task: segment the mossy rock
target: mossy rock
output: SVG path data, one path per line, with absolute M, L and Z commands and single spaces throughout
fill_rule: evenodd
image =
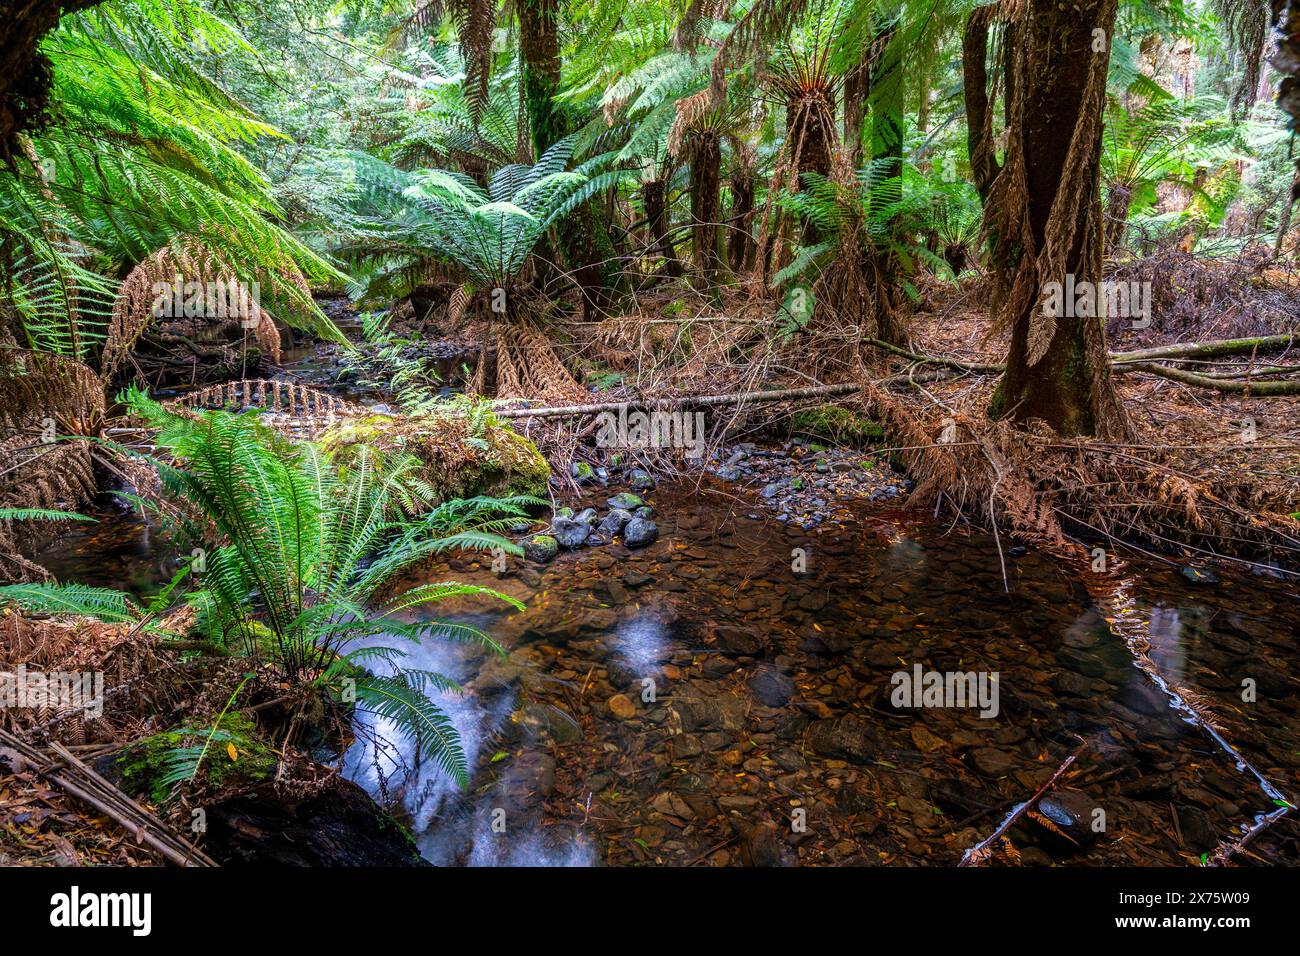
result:
M 879 444 L 885 437 L 884 431 L 878 424 L 843 407 L 834 405 L 827 405 L 796 411 L 785 421 L 788 435 L 801 435 L 839 445 L 863 447 Z
M 253 786 L 273 779 L 278 763 L 276 752 L 256 739 L 253 722 L 242 714 L 228 713 L 224 717 L 200 765 L 198 778 L 210 793 Z M 159 805 L 169 802 L 174 794 L 174 783 L 166 778 L 174 765 L 168 755 L 180 748 L 202 748 L 207 741 L 212 728 L 196 726 L 158 733 L 132 744 L 116 757 L 124 791 L 134 794 L 147 794 L 152 803 Z M 235 760 L 230 757 L 230 747 L 235 749 Z
M 431 414 L 415 416 L 370 415 L 346 420 L 331 427 L 322 438 L 322 444 L 346 464 L 350 450 L 362 445 L 385 451 L 405 450 L 425 464 L 419 475 L 433 487 L 441 500 L 485 495 L 499 497 L 519 494 L 545 496 L 551 470 L 546 460 L 532 442 L 492 416 L 451 414 Z

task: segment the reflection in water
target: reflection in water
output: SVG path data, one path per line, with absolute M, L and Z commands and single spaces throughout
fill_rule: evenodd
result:
M 1150 619 L 1147 631 L 1147 638 L 1150 644 L 1149 654 L 1159 672 L 1172 684 L 1181 684 L 1184 675 L 1186 660 L 1186 648 L 1182 633 L 1180 613 L 1177 608 L 1158 606 L 1150 609 Z
M 549 865 L 649 863 L 953 864 L 1044 783 L 1082 740 L 1088 745 L 1056 791 L 1053 821 L 1101 805 L 1112 829 L 1062 842 L 1025 815 L 1007 835 L 1027 863 L 1190 865 L 1278 807 L 1300 770 L 1295 596 L 1286 585 L 1248 580 L 1195 592 L 1175 573 L 1149 567 L 1092 595 L 1075 571 L 1036 553 L 1007 558 L 1008 592 L 992 538 L 940 533 L 903 513 L 862 511 L 857 522 L 821 535 L 800 535 L 777 522 L 748 520 L 693 486 L 656 492 L 660 541 L 635 553 L 615 545 L 565 553 L 547 566 L 518 562 L 502 580 L 471 556 L 452 556 L 421 575 L 503 588 L 529 604 L 526 612 L 468 617 L 504 644 L 506 659 L 442 641 L 410 646 L 407 666 L 439 671 L 466 683 L 466 695 L 438 700 L 460 732 L 473 778 L 466 792 L 414 755 L 387 724 L 362 715 L 345 770 L 373 793 L 393 798 L 427 858 L 438 864 Z M 159 557 L 131 518 L 64 536 L 60 576 L 112 586 L 159 579 Z M 901 714 L 888 705 L 891 674 L 918 664 L 938 670 L 1000 673 L 1000 715 L 990 721 L 961 709 L 925 708 Z M 1300 826 L 1281 818 L 1249 845 L 1260 861 L 1300 863 Z M 1214 726 L 1191 723 L 1192 694 L 1213 708 Z M 658 673 L 657 701 L 642 701 L 637 678 Z M 808 549 L 808 574 L 794 573 L 789 557 L 796 546 Z M 791 834 L 789 816 L 794 807 L 807 811 L 807 833 Z M 1240 691 L 1245 677 L 1259 683 L 1259 700 L 1244 705 Z

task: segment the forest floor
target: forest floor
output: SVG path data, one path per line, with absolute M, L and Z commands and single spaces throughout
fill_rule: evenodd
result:
M 848 691 L 864 678 L 863 663 L 842 664 L 826 660 L 821 639 L 805 632 L 819 615 L 804 590 L 790 591 L 767 566 L 757 583 L 765 589 L 762 597 L 742 602 L 742 625 L 749 634 L 769 634 L 784 654 L 776 654 L 776 671 L 763 664 L 758 685 L 751 688 L 747 669 L 734 667 L 746 648 L 725 648 L 728 631 L 710 627 L 701 633 L 696 622 L 732 610 L 732 594 L 751 588 L 750 574 L 727 577 L 729 554 L 715 552 L 713 539 L 678 513 L 659 517 L 677 543 L 657 545 L 630 561 L 619 544 L 609 556 L 602 547 L 582 551 L 578 563 L 559 561 L 552 571 L 523 570 L 520 579 L 543 600 L 552 587 L 591 596 L 576 607 L 570 598 L 557 609 L 541 599 L 538 613 L 550 624 L 508 624 L 518 635 L 518 662 L 558 677 L 540 689 L 524 680 L 526 707 L 565 708 L 587 727 L 596 748 L 563 746 L 558 767 L 554 758 L 531 751 L 524 760 L 497 768 L 511 784 L 537 785 L 537 774 L 550 781 L 547 792 L 568 797 L 562 810 L 553 802 L 547 825 L 578 826 L 575 808 L 585 798 L 580 817 L 599 827 L 635 828 L 636 839 L 616 837 L 608 850 L 608 862 L 647 862 L 658 857 L 678 863 L 754 861 L 756 857 L 782 855 L 770 845 L 771 825 L 738 836 L 715 819 L 718 797 L 747 810 L 767 800 L 734 769 L 743 764 L 754 782 L 772 776 L 788 795 L 796 790 L 807 807 L 821 806 L 835 818 L 836 842 L 788 848 L 793 858 L 811 862 L 862 862 L 864 857 L 885 862 L 952 862 L 982 834 L 968 822 L 1015 798 L 1050 774 L 1055 764 L 1024 766 L 1009 783 L 986 780 L 998 759 L 953 728 L 937 726 L 908 735 L 905 730 L 884 747 L 896 757 L 910 749 L 908 741 L 962 758 L 989 790 L 986 804 L 958 798 L 951 773 L 960 763 L 920 770 L 923 787 L 916 786 L 917 776 L 859 774 L 841 758 L 858 744 L 838 738 L 821 742 L 821 752 L 811 757 L 799 744 L 808 721 L 789 720 L 779 700 L 803 699 L 794 710 L 819 722 L 825 733 L 843 734 L 846 725 L 825 723 L 856 707 Z M 855 394 L 806 401 L 768 403 L 741 409 L 720 408 L 711 416 L 709 464 L 706 469 L 683 470 L 680 463 L 646 457 L 646 465 L 660 464 L 679 479 L 675 498 L 685 493 L 679 480 L 686 477 L 699 493 L 732 498 L 726 521 L 767 511 L 794 534 L 866 527 L 859 507 L 865 503 L 904 496 L 926 481 L 925 467 L 908 475 L 907 446 L 947 454 L 936 440 L 946 420 L 956 418 L 976 434 L 998 377 L 993 372 L 951 369 L 934 376 L 935 364 L 898 355 L 876 356 L 869 368 L 844 358 L 843 341 L 815 327 L 810 330 L 817 346 L 811 355 L 802 341 L 770 335 L 769 322 L 758 322 L 746 300 L 730 295 L 721 305 L 664 288 L 641 298 L 637 313 L 596 324 L 572 323 L 563 326 L 568 341 L 561 353 L 585 373 L 586 380 L 605 383 L 592 401 L 612 402 L 802 387 L 824 383 L 878 381 L 895 418 L 872 416 L 881 409 Z M 1062 452 L 1071 485 L 1047 487 L 1045 494 L 1082 519 L 1113 509 L 1118 520 L 1104 529 L 1084 527 L 1084 536 L 1104 539 L 1106 531 L 1141 542 L 1178 563 L 1198 563 L 1216 553 L 1234 554 L 1258 572 L 1287 566 L 1287 529 L 1269 541 L 1271 551 L 1256 550 L 1257 540 L 1229 541 L 1234 529 L 1214 513 L 1197 529 L 1198 506 L 1210 511 L 1225 499 L 1223 511 L 1250 523 L 1258 513 L 1268 512 L 1270 531 L 1300 506 L 1300 397 L 1259 397 L 1211 392 L 1145 373 L 1129 372 L 1113 376 L 1134 433 L 1130 443 L 1071 445 Z M 1117 329 L 1110 346 L 1117 352 L 1195 341 L 1269 335 L 1292 330 L 1300 308 L 1300 281 L 1294 273 L 1256 264 L 1175 261 L 1139 264 L 1133 268 L 1154 270 L 1159 311 L 1149 329 Z M 0 859 L 5 862 L 133 864 L 155 862 L 119 825 L 49 789 L 28 771 L 0 765 Z M 683 636 L 692 649 L 662 664 L 662 675 L 693 690 L 685 705 L 610 721 L 605 700 L 623 689 L 628 672 L 607 656 L 616 652 L 614 632 L 636 619 L 628 607 L 608 622 L 611 592 L 627 600 L 629 591 L 654 580 L 672 603 L 685 591 L 705 596 L 718 591 L 715 605 L 683 607 L 677 621 L 664 625 Z M 922 287 L 922 299 L 911 316 L 907 352 L 973 366 L 998 364 L 1007 349 L 1004 337 L 985 338 L 989 308 L 979 282 L 959 288 L 936 283 Z M 293 376 L 365 404 L 378 401 L 386 412 L 385 366 L 368 358 L 361 364 L 332 347 L 299 349 Z M 1218 787 L 1219 797 L 1179 812 L 1172 826 L 1154 816 L 1136 831 L 1166 846 L 1158 852 L 1186 852 L 1178 820 L 1222 816 L 1225 821 L 1237 813 L 1241 789 L 1236 782 Z M 407 328 L 436 340 L 419 354 L 434 360 L 449 386 L 475 348 L 475 329 L 444 330 L 410 322 Z M 882 612 L 859 612 L 841 601 L 837 613 L 847 615 L 844 627 L 868 628 L 899 645 L 884 656 L 907 656 L 908 622 L 915 608 L 903 599 L 877 622 Z M 1081 687 L 1096 675 L 1078 675 L 1067 651 L 1058 659 L 1019 660 L 1008 648 L 999 648 L 1000 667 L 1030 669 L 1048 697 L 1061 687 Z M 602 464 L 604 457 L 587 449 L 577 426 L 561 425 L 559 442 L 544 426 L 515 422 L 551 453 L 552 466 L 562 481 L 571 462 L 583 457 Z M 900 829 L 888 826 L 877 847 L 858 842 L 856 816 L 867 806 L 892 802 L 909 809 Z M 1139 462 L 1161 478 L 1145 486 L 1128 473 L 1113 487 L 1097 487 L 1095 467 L 1082 462 L 1100 448 L 1102 454 Z M 681 764 L 686 758 L 702 778 L 713 782 L 704 796 L 651 786 L 659 773 Z M 1234 374 L 1250 364 L 1283 365 L 1294 348 L 1265 356 L 1238 356 L 1214 361 L 1215 374 Z M 1168 481 L 1179 481 L 1173 506 L 1199 536 L 1184 539 L 1170 532 L 1168 514 L 1150 515 L 1170 493 Z M 832 422 L 850 429 L 843 442 L 813 426 L 826 423 L 825 408 L 839 403 L 854 414 Z M 941 835 L 920 807 L 928 801 L 966 822 L 955 829 L 943 823 Z M 660 725 L 683 716 L 701 732 L 676 745 Z M 648 803 L 630 819 L 626 807 L 613 806 L 628 789 L 627 772 L 635 779 L 631 789 Z M 947 644 L 959 653 L 966 631 L 992 625 L 982 618 L 978 623 L 955 621 Z M 751 702 L 758 723 L 739 736 L 733 734 L 752 717 L 732 714 L 735 696 Z M 1102 676 L 1120 693 L 1127 693 L 1129 662 Z M 585 673 L 581 686 L 601 691 L 596 701 L 573 700 L 570 685 Z M 170 692 L 164 665 L 153 689 L 147 676 L 142 683 L 143 696 Z M 1151 747 L 1151 755 L 1135 758 L 1142 766 L 1128 775 L 1136 778 L 1156 767 L 1158 747 Z M 474 684 L 485 698 L 494 694 L 495 671 Z M 700 816 L 697 828 L 686 827 L 689 838 L 674 840 L 672 828 Z M 486 570 L 473 563 L 448 569 L 457 574 L 484 574 Z M 554 733 L 544 729 L 533 735 L 554 752 Z M 993 594 L 996 563 L 987 557 L 982 570 L 991 573 L 989 588 Z M 996 547 L 998 561 L 1005 561 L 1002 544 L 984 539 L 982 548 Z M 938 607 L 947 607 L 948 594 L 926 595 Z M 125 740 L 141 734 L 117 727 L 112 736 Z M 998 743 L 1029 751 L 1029 742 L 1009 739 Z M 572 489 L 572 499 L 590 498 L 594 489 Z M 1053 737 L 1036 745 L 1045 753 L 1060 743 Z M 1060 711 L 1065 725 L 1077 719 L 1068 705 Z M 1144 862 L 1141 853 L 1106 862 Z M 959 548 L 947 560 L 957 568 L 963 559 Z M 863 585 L 853 579 L 841 582 L 850 593 Z M 711 591 L 689 582 L 702 573 Z M 738 539 L 756 532 L 747 525 L 734 532 Z M 1103 772 L 1104 766 L 1085 762 L 1091 775 Z M 703 738 L 704 747 L 691 755 L 681 748 L 695 748 Z M 906 578 L 886 582 L 907 589 Z M 727 484 L 721 485 L 704 475 L 706 470 Z M 98 669 L 104 662 L 76 661 Z M 858 552 L 845 545 L 846 561 Z M 555 770 L 567 771 L 556 785 Z M 179 719 L 185 708 L 169 710 Z M 111 656 L 114 644 L 111 640 L 104 653 Z M 51 659 L 46 666 L 69 663 Z M 935 542 L 936 555 L 946 546 Z M 412 356 L 399 351 L 399 361 Z

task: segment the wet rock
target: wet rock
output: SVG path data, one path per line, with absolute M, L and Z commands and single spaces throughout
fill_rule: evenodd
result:
M 616 579 L 606 579 L 601 582 L 600 589 L 605 593 L 612 604 L 617 605 L 621 605 L 627 602 L 630 597 L 629 593 L 622 583 Z
M 524 555 L 527 559 L 541 563 L 546 563 L 550 561 L 558 554 L 559 544 L 554 536 L 542 534 L 537 534 L 526 540 L 523 544 Z
M 619 509 L 629 511 L 633 511 L 638 508 L 644 506 L 645 502 L 638 495 L 625 492 L 612 497 L 607 500 L 608 507 L 612 509 Z
M 632 514 L 625 509 L 613 509 L 603 518 L 597 526 L 598 531 L 605 534 L 614 535 L 621 533 L 626 525 L 632 520 Z
M 782 707 L 786 705 L 794 691 L 794 684 L 792 680 L 772 667 L 760 667 L 748 680 L 748 687 L 755 700 L 767 707 Z
M 674 758 L 688 760 L 702 755 L 704 751 L 703 745 L 698 737 L 688 734 L 683 734 L 674 738 L 672 744 Z
M 943 749 L 946 743 L 922 724 L 917 724 L 912 727 L 911 738 L 918 749 L 926 753 L 931 753 Z
M 1094 812 L 1098 803 L 1086 793 L 1073 790 L 1060 790 L 1048 793 L 1038 801 L 1029 817 L 1039 830 L 1042 841 L 1049 846 L 1064 849 L 1077 849 L 1087 847 L 1095 841 L 1099 834 L 1093 830 Z
M 654 581 L 654 576 L 636 571 L 629 571 L 623 575 L 622 580 L 623 584 L 630 588 L 639 588 Z
M 1005 752 L 996 748 L 982 747 L 971 751 L 970 756 L 976 770 L 984 776 L 996 778 L 1004 776 L 1011 772 L 1017 767 L 1017 763 Z
M 1029 846 L 1020 850 L 1021 864 L 1028 867 L 1047 867 L 1053 865 L 1052 857 L 1048 853 L 1042 849 L 1037 847 Z
M 636 508 L 633 512 L 633 516 L 636 517 L 646 519 L 651 519 L 655 513 L 653 508 L 647 505 Z
M 1180 567 L 1179 572 L 1183 578 L 1195 585 L 1212 585 L 1220 583 L 1218 577 L 1210 571 L 1206 569 L 1199 569 L 1189 565 Z
M 623 694 L 617 694 L 608 699 L 608 706 L 610 711 L 613 715 L 621 720 L 626 720 L 636 716 L 636 709 L 635 705 L 630 698 Z
M 630 481 L 632 489 L 637 492 L 645 492 L 654 490 L 656 484 L 655 480 L 650 474 L 643 470 L 639 469 L 634 469 L 630 475 Z
M 1180 830 L 1184 845 L 1198 853 L 1205 853 L 1215 848 L 1220 841 L 1207 814 L 1199 808 L 1183 806 L 1177 806 L 1176 811 Z
M 558 517 L 553 520 L 551 528 L 552 535 L 559 545 L 567 550 L 573 550 L 579 548 L 584 544 L 591 533 L 591 527 L 587 522 L 572 518 Z
M 749 828 L 744 835 L 741 858 L 745 865 L 753 867 L 778 867 L 784 865 L 782 850 L 777 835 L 779 830 L 774 823 L 762 822 Z
M 512 716 L 512 720 L 531 738 L 548 737 L 558 744 L 574 743 L 582 737 L 581 727 L 569 713 L 553 705 L 542 703 L 530 703 L 525 705 Z
M 863 762 L 875 755 L 879 748 L 879 738 L 874 728 L 865 720 L 852 713 L 841 717 L 814 721 L 809 725 L 807 735 L 809 747 L 816 753 L 823 756 Z
M 755 655 L 761 653 L 765 646 L 764 636 L 759 633 L 742 628 L 728 625 L 716 627 L 714 632 L 719 646 L 729 653 L 743 655 Z
M 628 548 L 637 548 L 644 547 L 654 542 L 658 536 L 658 529 L 654 522 L 640 517 L 632 519 L 627 523 L 622 532 L 623 542 Z
M 711 731 L 703 736 L 702 741 L 709 750 L 727 746 L 732 742 L 729 735 L 720 731 L 736 731 L 745 724 L 745 703 L 717 685 L 708 682 L 696 681 L 677 695 L 674 706 L 681 718 L 683 730 L 688 732 Z
M 600 519 L 598 512 L 593 508 L 588 507 L 584 509 L 575 516 L 575 520 L 584 522 L 590 525 L 596 524 Z
M 578 484 L 584 484 L 589 483 L 595 480 L 597 476 L 595 469 L 587 462 L 576 461 L 570 464 L 570 474 Z

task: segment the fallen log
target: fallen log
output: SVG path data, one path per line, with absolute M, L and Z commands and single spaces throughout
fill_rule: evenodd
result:
M 1300 381 L 1254 380 L 1244 378 L 1230 379 L 1214 378 L 1193 372 L 1152 363 L 1128 363 L 1116 369 L 1126 371 L 1140 371 L 1195 387 L 1210 389 L 1221 393 L 1242 394 L 1265 397 L 1272 396 L 1300 395 Z
M 685 396 L 657 399 L 630 399 L 618 402 L 608 402 L 583 405 L 509 409 L 495 412 L 497 418 L 540 418 L 574 416 L 618 411 L 625 408 L 647 410 L 668 410 L 691 406 L 707 407 L 736 404 L 759 403 L 847 395 L 861 390 L 861 384 L 841 383 L 830 385 L 702 396 Z
M 1250 354 L 1264 354 L 1282 350 L 1300 340 L 1300 332 L 1270 336 L 1219 340 L 1200 343 L 1183 343 L 1119 353 L 1110 353 L 1111 362 L 1121 363 L 1168 358 L 1206 358 Z

